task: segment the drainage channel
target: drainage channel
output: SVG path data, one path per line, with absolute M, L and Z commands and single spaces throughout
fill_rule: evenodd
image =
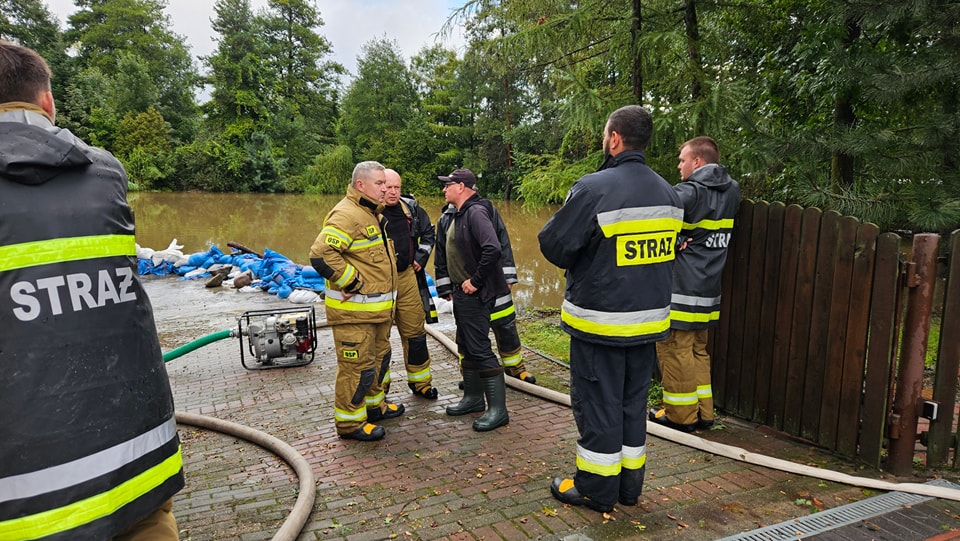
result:
M 931 500 L 931 497 L 900 492 L 891 492 L 853 503 L 755 530 L 720 539 L 719 541 L 784 541 L 801 539 L 879 516 Z M 960 488 L 960 486 L 945 480 L 932 480 L 925 484 L 950 488 Z

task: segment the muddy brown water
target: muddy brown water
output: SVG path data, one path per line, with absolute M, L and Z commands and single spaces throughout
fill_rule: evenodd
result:
M 308 264 L 309 249 L 320 229 L 325 215 L 342 197 L 295 194 L 173 193 L 142 193 L 129 193 L 129 202 L 135 213 L 137 225 L 137 241 L 140 246 L 160 250 L 166 248 L 175 238 L 185 254 L 206 251 L 214 244 L 224 252 L 230 252 L 227 242 L 236 242 L 262 254 L 265 248 L 281 253 L 298 264 Z M 515 302 L 521 310 L 561 306 L 564 283 L 563 273 L 544 259 L 539 250 L 537 234 L 555 210 L 556 206 L 528 209 L 517 203 L 494 201 L 502 215 L 510 233 L 518 274 L 519 283 L 513 288 Z M 444 203 L 441 197 L 418 199 L 433 221 L 437 220 Z M 427 270 L 433 272 L 432 261 Z

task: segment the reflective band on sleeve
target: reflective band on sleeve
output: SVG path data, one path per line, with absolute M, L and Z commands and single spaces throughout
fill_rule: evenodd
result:
M 597 214 L 597 220 L 605 237 L 610 238 L 618 235 L 655 232 L 662 231 L 678 231 L 682 228 L 683 209 L 671 206 L 651 206 L 619 209 Z
M 517 273 L 517 269 L 514 265 L 514 267 L 502 267 L 502 272 L 506 275 L 514 275 L 514 277 Z
M 55 263 L 118 256 L 136 256 L 135 236 L 131 235 L 101 235 L 80 237 L 62 238 L 0 246 L 0 272 Z
M 426 243 L 422 243 L 418 245 L 418 250 L 420 251 L 424 251 L 429 254 L 432 250 L 434 245 Z
M 708 307 L 719 306 L 721 302 L 721 296 L 713 297 L 705 297 L 684 295 L 676 293 L 673 293 L 671 299 L 673 303 L 696 307 Z
M 719 320 L 720 314 L 719 310 L 716 311 L 700 313 L 688 312 L 677 310 L 672 310 L 670 316 L 672 320 L 690 323 L 706 323 Z
M 339 280 L 334 281 L 337 286 L 342 288 L 352 283 L 356 276 L 357 272 L 355 267 L 348 263 L 345 269 Z
M 439 287 L 440 286 L 444 286 L 451 285 L 451 279 L 448 277 L 444 277 L 435 280 L 435 285 Z
M 326 226 L 321 230 L 321 234 L 340 241 L 338 242 L 327 240 L 327 244 L 340 247 L 343 249 L 347 248 L 353 243 L 353 239 L 348 234 L 341 230 L 331 226 Z
M 581 308 L 564 299 L 562 305 L 561 318 L 563 322 L 575 329 L 591 334 L 622 337 L 628 337 L 659 334 L 668 330 L 670 322 L 670 311 L 669 307 L 660 308 L 642 311 L 624 312 L 604 312 Z
M 607 477 L 616 476 L 620 474 L 622 457 L 621 453 L 600 453 L 587 450 L 578 444 L 577 447 L 577 456 L 576 463 L 579 470 Z
M 734 219 L 729 219 L 714 220 L 705 219 L 693 224 L 684 222 L 683 225 L 683 230 L 703 229 L 708 230 L 732 229 L 734 224 Z
M 66 463 L 36 471 L 8 477 L 0 479 L 0 502 L 32 497 L 83 483 L 120 468 L 161 447 L 176 436 L 176 420 L 172 417 L 162 424 L 132 439 L 91 455 Z
M 0 539 L 9 540 L 36 539 L 73 529 L 109 515 L 159 486 L 182 470 L 181 447 L 177 451 L 162 462 L 114 488 L 107 491 L 59 508 L 2 522 L 0 522 Z

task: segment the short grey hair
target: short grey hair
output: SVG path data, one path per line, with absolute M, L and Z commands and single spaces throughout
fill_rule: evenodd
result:
M 354 169 L 352 175 L 352 184 L 355 188 L 358 180 L 366 180 L 370 178 L 373 171 L 384 171 L 385 167 L 380 163 L 376 161 L 365 161 L 357 164 Z

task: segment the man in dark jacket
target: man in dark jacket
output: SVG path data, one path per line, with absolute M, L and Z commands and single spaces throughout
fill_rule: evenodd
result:
M 516 323 L 516 312 L 511 293 L 497 299 L 491 314 L 491 327 L 496 340 L 497 350 L 503 364 L 506 375 L 533 384 L 537 383 L 535 376 L 527 370 L 522 355 L 522 347 Z M 501 245 L 501 266 L 509 288 L 518 282 L 517 272 L 508 231 L 502 218 L 494 205 L 488 199 L 480 199 L 490 214 Z M 445 267 L 436 267 L 436 281 L 438 295 L 442 297 L 452 292 L 451 283 Z M 446 230 L 457 211 L 456 207 L 449 205 L 444 209 L 438 222 L 438 228 Z
M 383 215 L 387 219 L 386 230 L 387 236 L 393 241 L 397 257 L 398 284 L 397 300 L 394 320 L 402 342 L 408 385 L 414 394 L 432 400 L 438 398 L 438 391 L 433 385 L 429 354 L 424 326 L 428 318 L 432 322 L 438 321 L 426 280 L 424 267 L 433 249 L 435 238 L 435 230 L 426 212 L 414 199 L 401 196 L 402 179 L 398 173 L 391 169 L 385 169 L 386 189 Z M 389 391 L 389 371 L 384 381 L 385 391 Z
M 476 191 L 476 177 L 469 169 L 457 169 L 448 176 L 438 177 L 444 184 L 445 200 L 456 207 L 457 211 L 446 230 L 439 229 L 435 265 L 445 268 L 451 281 L 452 293 L 445 296 L 453 300 L 457 344 L 463 355 L 461 365 L 464 381 L 464 396 L 459 403 L 446 409 L 448 415 L 454 416 L 487 410 L 482 416 L 473 422 L 473 429 L 480 431 L 492 430 L 510 422 L 505 402 L 504 370 L 493 351 L 489 336 L 491 311 L 497 299 L 509 293 L 500 262 L 501 246 L 489 212 Z
M 718 162 L 719 154 L 716 142 L 710 137 L 697 137 L 681 145 L 678 166 L 682 182 L 674 187 L 684 207 L 684 221 L 675 263 L 670 336 L 657 345 L 662 377 L 664 409 L 650 411 L 650 420 L 685 432 L 712 427 L 714 417 L 709 355 L 707 351 L 708 329 L 717 323 L 720 316 L 721 278 L 736 213 L 739 208 L 741 193 L 739 185 Z
M 656 362 L 655 342 L 668 336 L 670 320 L 670 298 L 675 243 L 683 215 L 679 199 L 669 184 L 646 165 L 644 151 L 653 133 L 651 114 L 639 106 L 626 106 L 611 114 L 604 129 L 603 148 L 608 157 L 600 171 L 584 176 L 570 188 L 565 203 L 539 232 L 540 248 L 546 259 L 566 271 L 567 286 L 561 310 L 561 327 L 571 335 L 570 350 L 571 404 L 580 435 L 577 446 L 576 474 L 573 479 L 554 478 L 550 491 L 561 502 L 583 506 L 609 513 L 618 500 L 622 505 L 637 505 L 645 472 L 646 402 L 652 373 Z
M 133 214 L 126 201 L 127 177 L 122 165 L 107 151 L 89 146 L 68 131 L 56 127 L 54 99 L 50 89 L 51 70 L 35 51 L 0 40 L 0 328 L 0 539 L 179 539 L 171 498 L 184 484 L 172 395 L 159 344 L 151 304 L 138 278 Z

